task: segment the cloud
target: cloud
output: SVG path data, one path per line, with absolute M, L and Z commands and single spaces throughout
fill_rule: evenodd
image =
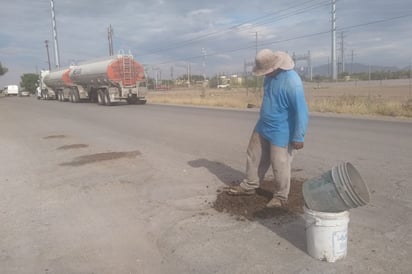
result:
M 230 1 L 212 0 L 206 1 L 178 0 L 126 0 L 122 1 L 108 0 L 55 0 L 55 8 L 61 60 L 61 65 L 68 65 L 74 60 L 90 60 L 108 55 L 107 27 L 111 24 L 114 30 L 113 40 L 116 53 L 119 49 L 130 50 L 138 61 L 145 64 L 161 67 L 168 72 L 172 66 L 176 67 L 176 73 L 183 73 L 187 63 L 192 63 L 194 73 L 202 73 L 202 47 L 208 54 L 207 58 L 208 74 L 220 71 L 242 72 L 244 60 L 253 61 L 256 44 L 256 31 L 258 35 L 258 48 L 266 47 L 298 54 L 305 54 L 310 51 L 314 64 L 326 64 L 330 55 L 331 42 L 330 29 L 330 13 L 331 9 L 329 0 L 295 1 L 280 0 L 271 6 L 264 0 L 251 1 L 247 0 Z M 355 60 L 372 64 L 407 66 L 412 53 L 410 46 L 412 39 L 408 34 L 412 26 L 412 16 L 389 20 L 410 13 L 410 0 L 385 1 L 381 0 L 372 1 L 345 0 L 337 2 L 337 49 L 340 44 L 339 32 L 344 30 L 344 47 L 347 55 L 354 49 Z M 44 40 L 50 40 L 50 55 L 53 61 L 53 46 L 51 34 L 50 0 L 15 0 L 2 2 L 0 13 L 0 62 L 13 70 L 6 73 L 19 79 L 19 73 L 47 67 L 47 58 Z M 366 24 L 381 19 L 382 23 Z M 4 83 L 5 76 L 1 76 L 0 84 Z

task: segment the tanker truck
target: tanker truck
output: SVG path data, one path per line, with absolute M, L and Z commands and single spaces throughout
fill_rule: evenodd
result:
M 68 101 L 76 103 L 82 100 L 90 100 L 93 102 L 97 102 L 101 105 L 111 105 L 116 102 L 124 100 L 131 104 L 146 104 L 145 96 L 146 92 L 146 81 L 144 69 L 142 65 L 133 59 L 133 55 L 122 55 L 112 56 L 105 59 L 87 62 L 64 69 L 53 71 L 44 77 L 44 82 L 46 86 L 54 91 L 59 101 Z

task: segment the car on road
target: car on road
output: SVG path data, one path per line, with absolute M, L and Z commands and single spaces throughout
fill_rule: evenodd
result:
M 19 92 L 19 96 L 21 97 L 25 97 L 30 96 L 30 92 L 26 90 L 22 90 Z
M 219 88 L 228 88 L 231 86 L 228 84 L 220 84 L 216 87 Z

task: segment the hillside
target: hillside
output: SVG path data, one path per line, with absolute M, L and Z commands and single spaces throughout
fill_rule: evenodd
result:
M 350 73 L 357 73 L 368 72 L 370 69 L 370 72 L 383 71 L 397 71 L 401 69 L 394 66 L 377 66 L 375 65 L 371 66 L 359 63 L 345 63 L 345 72 Z M 331 71 L 330 65 L 326 64 L 325 65 L 321 65 L 319 66 L 313 67 L 313 74 L 314 76 L 318 75 L 322 76 L 326 76 L 330 75 L 330 69 Z M 340 69 L 338 65 L 338 71 L 340 74 Z

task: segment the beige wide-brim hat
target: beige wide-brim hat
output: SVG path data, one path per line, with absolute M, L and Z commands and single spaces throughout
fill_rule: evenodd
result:
M 263 49 L 257 53 L 255 61 L 255 65 L 252 71 L 254 75 L 259 76 L 265 75 L 270 73 L 278 69 L 286 70 L 290 70 L 294 68 L 295 64 L 291 57 L 286 52 L 278 51 L 273 52 L 272 50 L 268 49 Z

